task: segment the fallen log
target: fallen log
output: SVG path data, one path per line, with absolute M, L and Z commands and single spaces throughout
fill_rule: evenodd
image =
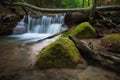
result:
M 94 51 L 82 42 L 75 37 L 73 36 L 69 36 L 70 39 L 74 42 L 76 46 L 79 50 L 80 51 L 82 56 L 87 58 L 88 60 L 88 58 L 94 61 L 94 60 L 98 62 L 99 63 L 103 62 L 105 60 L 98 54 L 96 54 L 98 53 Z
M 30 45 L 33 44 L 43 41 L 47 39 L 49 39 L 59 35 L 68 31 L 68 29 L 61 32 L 57 33 L 47 37 L 34 42 L 25 43 L 29 45 L 30 43 Z
M 73 41 L 80 52 L 83 57 L 88 61 L 89 64 L 89 62 L 92 64 L 97 63 L 106 68 L 114 71 L 118 73 L 120 73 L 120 67 L 119 63 L 117 63 L 115 62 L 102 57 L 103 56 L 98 55 L 100 54 L 96 52 L 91 49 L 86 45 L 75 37 L 73 36 L 69 36 L 69 38 Z M 91 60 L 93 62 L 90 62 Z
M 59 35 L 68 31 L 69 30 L 65 30 L 65 31 L 60 32 L 53 35 L 47 37 L 43 39 L 37 41 L 37 42 L 41 42 L 41 41 L 52 38 Z
M 90 8 L 79 8 L 65 9 L 54 9 L 44 8 L 40 8 L 36 6 L 26 3 L 21 2 L 17 2 L 12 4 L 16 6 L 21 6 L 28 7 L 32 9 L 37 10 L 41 12 L 45 12 L 56 13 L 60 13 L 73 12 L 85 11 L 89 11 L 92 9 Z M 120 10 L 120 6 L 118 5 L 114 5 L 116 6 L 105 6 L 97 7 L 96 9 L 99 11 L 113 11 Z
M 101 53 L 99 53 L 101 56 L 105 58 L 113 61 L 117 63 L 120 63 L 120 57 L 115 57 L 117 56 L 107 54 Z

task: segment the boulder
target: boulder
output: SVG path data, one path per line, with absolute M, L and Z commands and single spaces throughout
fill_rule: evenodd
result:
M 53 68 L 57 67 L 55 68 L 68 67 L 72 67 L 70 68 L 77 67 L 75 66 L 79 63 L 82 63 L 83 61 L 83 60 L 79 52 L 72 41 L 68 38 L 61 38 L 57 40 L 46 47 L 41 51 L 40 52 L 37 58 L 37 61 L 36 66 L 40 68 L 51 68 L 55 67 Z
M 101 39 L 101 45 L 105 47 L 106 49 L 106 50 L 117 53 L 120 53 L 120 34 L 111 34 L 107 35 Z
M 70 35 L 73 35 L 80 39 L 83 38 L 89 38 L 97 36 L 96 35 L 96 30 L 87 22 L 83 22 L 85 23 L 82 23 L 76 26 L 75 29 L 69 31 L 62 35 L 66 37 Z

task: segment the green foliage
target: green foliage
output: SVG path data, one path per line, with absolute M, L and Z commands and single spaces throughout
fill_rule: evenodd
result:
M 84 1 L 84 7 L 87 7 L 85 8 L 90 7 L 92 6 L 92 0 L 90 0 L 90 2 L 89 1 L 90 5 L 88 5 L 88 2 L 89 0 L 61 0 L 63 1 L 66 8 L 82 8 L 83 6 L 82 5 L 82 1 Z M 68 2 L 65 2 L 66 1 Z M 67 5 L 66 6 L 66 4 L 67 4 Z
M 82 23 L 77 26 L 76 27 L 75 29 L 67 32 L 62 36 L 68 37 L 66 36 L 72 35 L 76 36 L 78 38 L 90 38 L 95 36 L 96 32 L 94 28 L 87 22 L 83 22 L 85 23 Z
M 49 67 L 73 67 L 77 65 L 77 63 L 82 62 L 82 59 L 80 58 L 80 54 L 79 52 L 72 41 L 70 39 L 66 38 L 61 38 L 57 40 L 46 47 L 39 53 L 37 61 L 37 66 L 41 68 L 42 66 L 42 68 Z

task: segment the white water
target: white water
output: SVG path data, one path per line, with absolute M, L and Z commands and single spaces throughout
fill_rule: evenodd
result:
M 53 17 L 45 16 L 40 17 L 42 18 L 32 18 L 32 17 L 28 15 L 29 16 L 25 16 L 22 20 L 20 20 L 16 26 L 13 31 L 13 35 L 10 36 L 16 38 L 18 38 L 16 39 L 27 41 L 37 41 L 38 39 L 42 39 L 49 36 L 62 31 L 66 29 L 65 25 L 63 28 L 62 25 L 64 22 L 64 15 L 57 15 Z M 27 17 L 28 21 L 28 22 L 25 23 L 25 20 Z
M 24 21 L 25 19 L 25 15 L 24 17 L 21 21 L 20 19 L 20 23 L 19 21 L 17 25 L 14 29 L 13 32 L 13 34 L 21 34 L 26 32 L 25 28 L 26 24 Z

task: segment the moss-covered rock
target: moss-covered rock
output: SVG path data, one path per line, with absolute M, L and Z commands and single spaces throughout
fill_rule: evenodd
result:
M 55 67 L 59 67 L 57 68 L 62 67 L 75 67 L 78 63 L 82 62 L 82 59 L 79 52 L 72 41 L 70 39 L 66 38 L 63 38 L 59 39 L 49 45 L 42 50 L 39 54 L 37 59 L 37 63 L 36 65 L 40 68 L 44 68 Z
M 81 39 L 82 38 L 88 38 L 95 37 L 96 33 L 95 29 L 87 22 L 83 22 L 85 23 L 82 23 L 77 26 L 76 27 L 74 30 L 69 31 L 62 35 L 66 37 L 68 36 L 71 35 L 77 36 L 76 37 Z
M 120 34 L 110 34 L 108 35 L 107 35 L 101 39 L 101 44 L 105 47 L 106 47 L 108 51 L 117 52 L 115 53 L 120 53 Z

